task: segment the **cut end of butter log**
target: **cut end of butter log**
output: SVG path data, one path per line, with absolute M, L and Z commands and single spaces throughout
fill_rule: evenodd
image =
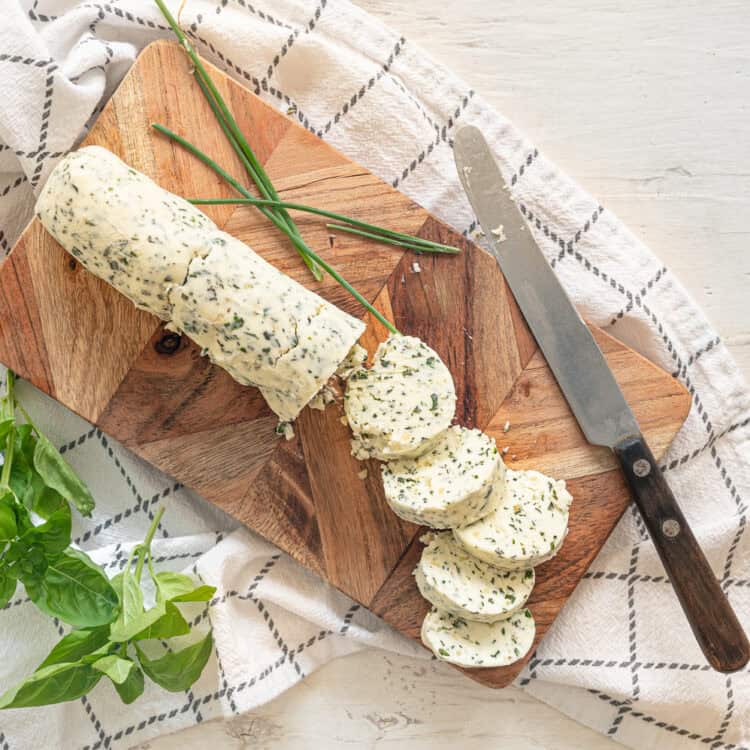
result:
M 489 668 L 506 666 L 524 657 L 532 647 L 535 635 L 535 623 L 531 613 L 527 608 L 505 620 L 489 624 L 468 620 L 434 608 L 424 619 L 421 631 L 422 642 L 440 659 L 459 666 L 473 668 Z
M 472 555 L 497 567 L 508 569 L 533 567 L 553 557 L 559 550 L 567 533 L 571 498 L 562 480 L 555 480 L 537 471 L 517 471 L 509 469 L 506 473 L 506 489 L 502 500 L 492 512 L 477 522 L 454 530 L 457 541 Z
M 385 461 L 400 457 L 416 457 L 428 450 L 442 432 L 448 428 L 454 416 L 456 401 L 455 387 L 449 371 L 436 352 L 416 337 L 395 335 L 379 345 L 371 368 L 359 367 L 351 373 L 347 382 L 344 404 L 347 419 L 354 435 L 352 452 L 358 458 L 364 459 L 373 457 Z
M 426 452 L 418 458 L 393 460 L 383 465 L 382 474 L 385 496 L 393 511 L 406 520 L 436 528 L 450 528 L 473 523 L 491 511 L 504 490 L 505 467 L 493 438 L 476 429 L 454 426 L 440 434 Z
M 414 572 L 416 582 L 422 596 L 434 606 L 455 616 L 479 622 L 493 623 L 509 617 L 524 607 L 534 587 L 535 575 L 532 568 L 511 571 L 500 569 L 473 557 L 455 540 L 450 532 L 428 533 L 421 540 L 428 545 L 423 549 L 419 563 Z
M 303 407 L 314 398 L 347 357 L 364 329 L 364 324 L 340 310 L 277 270 L 238 239 L 218 230 L 211 236 L 211 250 L 205 257 L 193 259 L 184 283 L 170 291 L 172 306 L 172 326 L 190 336 L 215 363 L 227 371 L 241 384 L 258 386 L 272 410 L 284 421 L 294 420 Z

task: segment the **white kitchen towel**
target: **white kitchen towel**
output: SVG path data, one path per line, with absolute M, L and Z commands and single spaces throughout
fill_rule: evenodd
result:
M 187 0 L 180 19 L 201 53 L 238 80 L 459 229 L 471 233 L 476 223 L 456 180 L 450 142 L 457 122 L 473 122 L 485 130 L 539 243 L 584 314 L 683 380 L 693 396 L 692 413 L 665 461 L 666 473 L 743 622 L 750 627 L 750 534 L 746 533 L 750 477 L 750 394 L 721 341 L 669 271 L 607 211 L 549 162 L 504 118 L 418 48 L 344 0 Z M 123 707 L 106 684 L 72 705 L 0 714 L 0 748 L 125 746 L 213 716 L 246 710 L 273 697 L 331 658 L 371 644 L 423 656 L 418 649 L 250 533 L 124 451 L 111 440 L 26 386 L 20 396 L 92 487 L 98 503 L 94 518 L 75 529 L 79 542 L 116 570 L 131 543 L 142 537 L 154 507 L 169 505 L 155 550 L 163 565 L 192 570 L 220 588 L 209 614 L 216 636 L 216 657 L 194 689 L 178 696 L 151 690 L 135 705 Z M 634 514 L 628 512 L 518 682 L 529 692 L 633 748 L 750 748 L 750 674 L 720 675 L 707 669 L 643 527 Z M 169 34 L 151 1 L 0 0 L 0 247 L 7 253 L 32 211 L 34 196 L 58 158 L 76 143 L 144 45 Z M 0 684 L 4 687 L 32 670 L 59 632 L 20 595 L 0 615 Z

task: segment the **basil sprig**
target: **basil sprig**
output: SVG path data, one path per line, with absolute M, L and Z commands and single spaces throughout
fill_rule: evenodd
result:
M 3 453 L 3 465 L 0 474 L 0 607 L 5 606 L 15 593 L 18 583 L 22 583 L 32 601 L 45 613 L 75 627 L 103 625 L 114 620 L 119 609 L 118 596 L 105 574 L 84 552 L 71 547 L 71 504 L 85 515 L 90 515 L 94 502 L 90 492 L 54 446 L 38 429 L 16 401 L 14 374 L 8 370 L 6 394 L 0 400 L 0 449 Z M 25 422 L 19 422 L 17 412 L 22 412 Z
M 90 492 L 48 439 L 41 434 L 15 398 L 13 373 L 9 371 L 6 395 L 0 399 L 0 450 L 4 454 L 0 477 L 0 609 L 14 596 L 19 582 L 25 586 L 28 596 L 41 611 L 75 627 L 58 642 L 30 677 L 0 696 L 0 709 L 38 706 L 78 699 L 94 688 L 103 677 L 108 678 L 124 703 L 134 702 L 144 692 L 146 676 L 168 691 L 186 690 L 200 677 L 214 645 L 210 631 L 196 639 L 178 604 L 210 601 L 216 588 L 200 584 L 184 574 L 153 571 L 150 546 L 165 509 L 156 514 L 143 542 L 133 549 L 122 571 L 110 581 L 103 570 L 85 553 L 71 546 L 71 504 L 83 515 L 90 515 L 95 503 Z M 146 569 L 155 588 L 155 603 L 147 608 L 141 582 Z M 164 653 L 155 657 L 154 647 L 157 640 Z M 25 422 L 17 422 L 16 411 L 22 412 Z M 171 640 L 186 635 L 188 643 Z

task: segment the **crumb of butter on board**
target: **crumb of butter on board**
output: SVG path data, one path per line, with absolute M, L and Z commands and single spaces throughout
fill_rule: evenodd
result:
M 506 236 L 504 232 L 504 227 L 501 223 L 497 228 L 491 230 L 492 234 L 498 242 L 503 242 L 506 240 Z
M 308 405 L 311 409 L 322 411 L 324 411 L 327 405 L 335 401 L 335 394 L 329 385 L 325 385 L 313 398 Z
M 283 436 L 285 440 L 290 441 L 294 439 L 295 435 L 293 424 L 289 422 L 280 421 L 277 426 L 275 431 L 277 435 Z

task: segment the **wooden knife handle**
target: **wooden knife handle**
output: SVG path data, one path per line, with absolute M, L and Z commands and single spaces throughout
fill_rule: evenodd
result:
M 734 672 L 744 667 L 750 658 L 750 644 L 732 608 L 678 505 L 676 500 L 643 437 L 637 436 L 623 441 L 614 448 L 622 466 L 638 507 L 696 638 L 705 656 L 713 668 L 721 672 Z

